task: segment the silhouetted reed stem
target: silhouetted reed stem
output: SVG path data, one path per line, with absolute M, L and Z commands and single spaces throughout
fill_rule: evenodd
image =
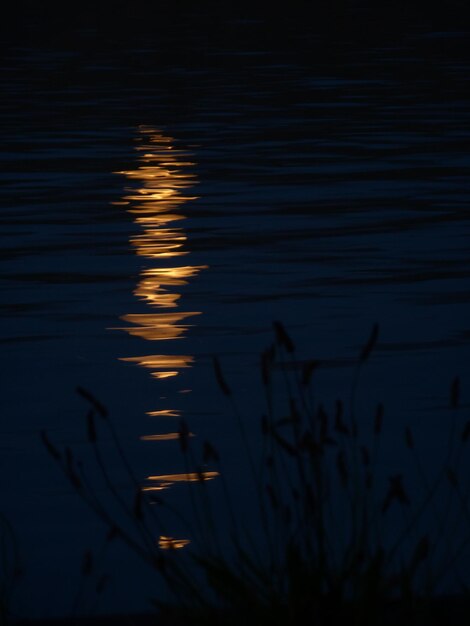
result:
M 104 479 L 106 486 L 123 512 L 135 525 L 144 543 L 150 550 L 154 548 L 155 538 L 151 531 L 144 522 L 144 516 L 136 516 L 135 508 L 131 507 L 116 489 L 111 479 L 104 463 L 98 443 L 95 438 L 91 443 L 95 458 L 98 466 Z M 136 497 L 141 491 L 140 487 L 136 493 Z M 158 519 L 158 525 L 160 528 L 160 523 Z M 158 530 L 161 534 L 162 529 Z
M 213 361 L 214 370 L 217 382 L 222 392 L 229 400 L 242 441 L 247 457 L 254 482 L 257 495 L 258 504 L 265 537 L 269 544 L 269 527 L 264 502 L 263 491 L 260 479 L 260 475 L 255 466 L 253 455 L 241 414 L 233 397 L 231 390 L 224 377 L 218 358 L 214 356 Z

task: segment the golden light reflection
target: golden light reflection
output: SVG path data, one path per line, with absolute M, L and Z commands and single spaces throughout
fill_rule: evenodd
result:
M 180 549 L 184 547 L 190 543 L 190 540 L 186 539 L 175 539 L 172 537 L 160 536 L 158 544 L 161 549 Z
M 159 441 L 178 440 L 181 435 L 177 432 L 170 432 L 172 433 L 167 433 L 151 435 L 142 436 L 140 440 L 149 441 Z M 194 433 L 189 433 L 188 436 L 190 437 L 194 437 Z
M 182 206 L 198 198 L 187 193 L 197 182 L 196 175 L 190 171 L 194 164 L 185 152 L 174 148 L 174 139 L 153 128 L 142 126 L 136 139 L 136 150 L 139 154 L 137 166 L 133 169 L 116 172 L 128 178 L 129 185 L 122 199 L 112 204 L 124 208 L 131 215 L 137 230 L 130 238 L 130 244 L 139 258 L 146 262 L 146 267 L 142 267 L 134 293 L 137 299 L 148 307 L 147 312 L 123 315 L 120 319 L 128 325 L 122 328 L 130 335 L 149 341 L 166 341 L 181 340 L 192 325 L 188 320 L 200 315 L 200 311 L 184 311 L 181 307 L 182 297 L 181 288 L 208 266 L 188 264 L 187 260 L 190 251 L 187 247 L 188 240 L 182 224 L 186 218 L 180 211 Z M 121 361 L 146 368 L 153 377 L 163 382 L 167 379 L 174 379 L 180 372 L 193 366 L 195 357 L 188 355 L 162 354 L 123 357 Z M 169 474 L 149 476 L 144 491 L 159 491 L 167 489 L 176 483 L 213 480 L 219 473 L 208 471 L 199 473 Z M 173 425 L 168 432 L 145 435 L 140 438 L 149 442 L 178 440 L 180 436 Z M 161 536 L 158 541 L 160 549 L 180 549 L 188 544 L 190 540 Z M 180 417 L 180 411 L 173 408 L 160 408 L 146 413 L 149 417 L 174 419 Z M 178 391 L 185 394 L 191 392 L 187 385 Z
M 148 411 L 146 414 L 152 417 L 167 417 L 171 418 L 175 417 L 179 417 L 181 414 L 178 410 L 170 409 L 163 409 L 159 410 L 153 411 Z
M 172 370 L 174 371 L 156 372 L 152 372 L 152 376 L 155 378 L 160 379 L 171 378 L 176 376 L 180 373 L 179 372 L 178 370 Z
M 121 319 L 136 325 L 135 327 L 126 327 L 119 329 L 126 331 L 132 335 L 141 337 L 151 341 L 175 339 L 183 336 L 185 332 L 191 325 L 178 323 L 189 317 L 192 317 L 201 314 L 198 312 L 179 312 L 177 313 L 132 314 L 122 316 Z
M 187 193 L 197 182 L 196 175 L 189 170 L 195 165 L 184 151 L 173 148 L 174 139 L 153 128 L 141 126 L 135 147 L 140 156 L 136 168 L 117 172 L 127 178 L 131 184 L 121 201 L 113 203 L 126 206 L 127 213 L 131 214 L 140 231 L 129 239 L 138 256 L 150 260 L 151 266 L 142 268 L 134 295 L 152 309 L 151 313 L 123 315 L 120 319 L 131 325 L 121 328 L 131 335 L 150 341 L 164 341 L 182 339 L 191 325 L 187 320 L 201 314 L 197 311 L 180 311 L 181 295 L 175 288 L 188 284 L 188 280 L 208 266 L 181 264 L 173 265 L 172 261 L 189 255 L 190 251 L 186 249 L 187 237 L 181 224 L 185 217 L 179 211 L 182 206 L 198 197 Z M 147 355 L 122 358 L 126 362 L 135 363 L 150 370 L 151 375 L 158 379 L 171 379 L 178 375 L 181 369 L 191 367 L 194 359 L 186 356 Z
M 158 268 L 144 269 L 141 273 L 141 279 L 135 290 L 135 295 L 141 300 L 145 301 L 152 306 L 163 308 L 171 308 L 176 307 L 181 296 L 180 294 L 167 292 L 165 288 L 169 286 L 173 287 L 187 284 L 187 279 L 196 275 L 201 269 L 205 269 L 206 266 L 184 266 L 175 268 Z
M 153 369 L 158 368 L 176 367 L 181 368 L 190 368 L 194 360 L 193 356 L 175 355 L 171 356 L 167 355 L 148 355 L 141 357 L 130 357 L 122 358 L 119 360 L 130 362 L 135 362 L 142 366 Z
M 168 488 L 176 483 L 187 482 L 203 482 L 211 480 L 219 476 L 219 472 L 215 471 L 206 471 L 204 472 L 197 472 L 174 474 L 169 474 L 152 476 L 148 476 L 147 480 L 156 483 L 153 485 L 148 485 L 143 487 L 143 491 L 160 491 Z

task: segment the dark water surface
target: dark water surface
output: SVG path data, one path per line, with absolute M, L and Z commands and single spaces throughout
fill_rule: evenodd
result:
M 13 596 L 18 613 L 34 617 L 72 611 L 83 550 L 105 537 L 105 530 L 74 493 L 42 448 L 38 432 L 45 428 L 56 444 L 71 446 L 80 458 L 89 458 L 85 425 L 86 403 L 74 391 L 77 384 L 91 390 L 107 405 L 135 468 L 146 487 L 168 487 L 184 469 L 173 434 L 183 416 L 198 437 L 211 439 L 226 453 L 228 477 L 245 482 L 244 456 L 212 372 L 211 355 L 219 354 L 241 408 L 256 432 L 262 409 L 257 355 L 272 339 L 271 320 L 283 320 L 298 347 L 298 359 L 323 359 L 329 366 L 318 372 L 326 403 L 350 392 L 351 366 L 374 322 L 380 322 L 380 340 L 358 400 L 367 420 L 378 400 L 386 402 L 392 434 L 408 422 L 425 428 L 429 454 L 438 454 L 450 380 L 459 373 L 467 401 L 470 336 L 470 230 L 468 57 L 464 53 L 468 32 L 419 20 L 388 29 L 377 23 L 335 30 L 334 19 L 313 28 L 300 19 L 271 22 L 265 18 L 237 19 L 220 14 L 211 26 L 206 17 L 165 18 L 152 28 L 143 15 L 117 30 L 79 21 L 64 33 L 35 19 L 4 45 L 2 81 L 1 208 L 2 510 L 14 527 L 23 556 L 24 573 Z M 141 609 L 154 589 L 126 550 L 112 546 L 99 569 L 114 576 L 97 603 L 97 611 Z M 96 599 L 89 580 L 79 610 L 92 610 Z M 181 484 L 166 491 L 183 509 Z M 115 458 L 116 483 L 126 486 Z

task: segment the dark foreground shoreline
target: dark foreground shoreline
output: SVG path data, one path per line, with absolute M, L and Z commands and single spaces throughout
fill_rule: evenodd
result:
M 105 615 L 100 615 L 85 617 L 73 617 L 13 620 L 11 626 L 191 626 L 191 619 L 185 618 L 177 614 L 170 614 L 160 615 L 156 613 L 151 614 Z M 432 602 L 428 615 L 432 615 L 432 619 L 426 622 L 430 626 L 470 626 L 470 597 L 459 595 L 439 598 Z M 391 609 L 390 614 L 386 617 L 392 621 L 386 621 L 387 624 L 400 624 L 400 626 L 416 626 L 414 619 L 398 610 Z M 224 626 L 222 618 L 219 625 Z

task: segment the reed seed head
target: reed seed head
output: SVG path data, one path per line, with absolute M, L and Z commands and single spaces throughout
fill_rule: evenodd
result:
M 282 323 L 278 321 L 274 321 L 273 325 L 275 332 L 277 341 L 279 345 L 285 348 L 288 353 L 292 353 L 296 350 L 293 342 Z
M 183 418 L 180 422 L 180 428 L 178 432 L 178 438 L 181 449 L 183 453 L 187 452 L 190 433 L 188 426 L 185 420 Z
M 211 461 L 218 463 L 220 459 L 218 452 L 215 448 L 209 441 L 205 441 L 203 445 L 203 459 L 205 464 Z
M 393 501 L 397 501 L 403 505 L 409 505 L 410 501 L 406 492 L 404 488 L 403 482 L 403 478 L 401 474 L 390 476 L 389 481 L 389 489 L 387 494 L 384 500 L 382 508 L 382 512 L 385 513 L 388 509 Z
M 320 362 L 316 360 L 310 360 L 303 364 L 302 368 L 301 377 L 301 381 L 303 386 L 308 386 L 311 380 L 313 374 L 319 366 Z
M 376 322 L 373 326 L 371 333 L 368 340 L 364 346 L 361 352 L 360 357 L 360 362 L 362 363 L 366 361 L 369 357 L 376 344 L 378 338 L 379 332 L 379 326 Z
M 97 412 L 101 417 L 105 418 L 108 416 L 108 412 L 106 408 L 92 393 L 80 386 L 77 386 L 76 391 L 79 395 L 85 399 Z

